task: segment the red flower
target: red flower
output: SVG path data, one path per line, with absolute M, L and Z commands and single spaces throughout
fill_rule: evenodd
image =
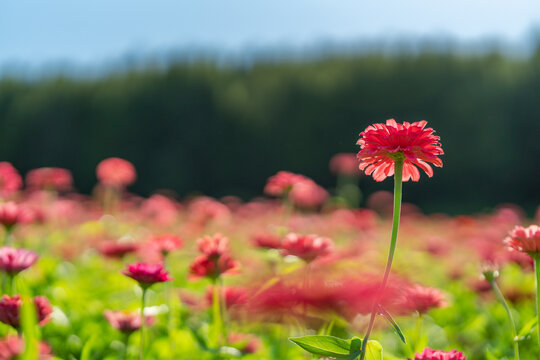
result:
M 312 234 L 308 235 L 300 235 L 293 233 L 289 233 L 282 242 L 282 255 L 293 255 L 298 257 L 307 262 L 311 262 L 317 258 L 328 255 L 333 252 L 333 242 L 330 238 L 320 237 L 317 235 Z
M 212 259 L 205 255 L 201 255 L 197 256 L 190 266 L 190 272 L 193 278 L 203 277 L 207 277 L 211 279 L 215 279 L 223 274 L 232 273 L 236 273 L 239 269 L 239 263 L 233 260 L 228 254 L 224 254 L 217 259 Z
M 22 304 L 22 300 L 19 294 L 12 297 L 4 294 L 0 300 L 0 321 L 17 329 L 20 327 L 20 311 Z M 50 320 L 49 315 L 53 312 L 50 304 L 46 298 L 41 296 L 39 296 L 32 299 L 36 307 L 38 325 L 44 325 Z
M 178 236 L 171 234 L 161 234 L 163 235 L 154 236 L 149 239 L 149 244 L 158 251 L 162 254 L 165 255 L 182 247 L 183 243 L 182 239 Z
M 59 191 L 66 191 L 71 189 L 73 185 L 73 179 L 70 171 L 62 168 L 46 167 L 43 168 L 33 169 L 26 174 L 26 183 L 29 188 L 45 190 L 53 189 Z
M 0 339 L 0 360 L 14 360 L 18 359 L 24 352 L 25 348 L 24 339 L 20 337 L 12 335 L 10 335 L 5 338 Z M 44 342 L 39 342 L 39 360 L 43 360 L 52 359 L 52 353 L 49 345 Z
M 127 334 L 130 334 L 140 329 L 142 321 L 142 317 L 140 313 L 135 312 L 115 311 L 109 310 L 105 310 L 104 315 L 107 320 L 111 326 L 120 331 Z M 154 318 L 150 316 L 146 316 L 146 325 L 152 325 L 154 321 Z
M 98 251 L 105 257 L 121 259 L 126 255 L 130 253 L 134 252 L 138 249 L 138 245 L 136 243 L 130 242 L 105 241 L 100 243 L 98 247 Z
M 8 162 L 0 162 L 0 197 L 6 197 L 11 195 L 18 191 L 22 186 L 22 179 L 20 175 L 16 169 Z
M 425 128 L 427 121 L 399 124 L 393 119 L 388 119 L 385 124 L 376 124 L 369 126 L 365 129 L 357 143 L 361 148 L 357 156 L 360 161 L 360 169 L 365 171 L 367 175 L 373 174 L 374 181 L 381 181 L 394 174 L 394 162 L 398 159 L 403 159 L 403 181 L 413 180 L 417 182 L 421 176 L 416 166 L 425 171 L 430 178 L 434 174 L 429 162 L 438 167 L 442 167 L 442 161 L 436 156 L 444 154 L 440 145 L 438 136 L 433 135 L 434 131 L 432 128 Z
M 267 183 L 264 189 L 265 193 L 272 196 L 281 196 L 287 193 L 292 190 L 293 186 L 300 182 L 308 180 L 305 176 L 285 171 L 279 171 L 278 173 L 270 177 L 267 181 Z
M 162 264 L 156 264 L 137 263 L 133 264 L 128 264 L 127 269 L 122 272 L 125 275 L 137 281 L 142 288 L 146 288 L 156 283 L 162 282 L 166 282 L 172 280 L 167 271 L 165 271 Z
M 0 224 L 1 224 L 8 228 L 12 227 L 17 224 L 22 223 L 27 223 L 33 221 L 33 216 L 32 212 L 28 209 L 21 206 L 13 202 L 9 202 L 0 204 Z
M 306 181 L 299 182 L 294 185 L 289 193 L 289 198 L 295 205 L 306 208 L 317 208 L 323 205 L 329 196 L 327 191 L 323 188 L 311 180 L 304 180 Z
M 397 309 L 403 313 L 417 312 L 423 314 L 434 308 L 443 307 L 447 305 L 443 294 L 439 289 L 431 287 L 424 287 L 420 285 L 414 285 L 407 288 L 403 296 L 399 298 L 396 305 Z
M 525 252 L 531 254 L 540 252 L 540 227 L 536 225 L 532 225 L 526 228 L 521 226 L 517 226 L 510 232 L 508 237 L 506 237 L 504 241 L 508 248 L 516 251 Z
M 205 236 L 197 240 L 197 244 L 200 252 L 207 256 L 208 258 L 212 259 L 216 259 L 220 257 L 228 251 L 228 238 L 218 233 L 212 236 Z
M 261 347 L 262 343 L 260 339 L 254 335 L 250 334 L 230 333 L 228 336 L 227 341 L 229 345 L 237 349 L 244 354 L 249 354 L 256 353 L 260 347 Z
M 334 155 L 331 159 L 329 163 L 329 168 L 332 173 L 337 175 L 356 176 L 360 175 L 358 167 L 358 161 L 355 153 L 339 153 Z
M 256 246 L 265 249 L 280 249 L 281 247 L 281 238 L 277 235 L 261 233 L 262 234 L 257 234 L 252 237 L 252 243 Z
M 11 247 L 5 246 L 0 248 L 0 269 L 10 274 L 16 274 L 28 268 L 36 262 L 39 256 L 35 252 L 28 250 L 20 248 L 16 249 Z
M 116 157 L 112 157 L 104 160 L 99 163 L 96 170 L 98 180 L 104 185 L 122 188 L 131 184 L 136 180 L 136 172 L 133 164 L 126 160 Z
M 458 350 L 453 350 L 449 352 L 445 352 L 441 350 L 433 350 L 429 348 L 425 348 L 421 354 L 415 354 L 415 358 L 411 360 L 465 360 L 466 356 L 461 352 L 456 351 Z

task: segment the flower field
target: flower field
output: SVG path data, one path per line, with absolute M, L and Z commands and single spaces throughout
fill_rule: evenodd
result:
M 23 176 L 8 162 L 0 162 L 1 283 L 3 296 L 0 300 L 0 360 L 7 359 L 302 359 L 319 358 L 389 360 L 538 359 L 540 351 L 536 304 L 535 261 L 540 251 L 540 213 L 529 219 L 518 205 L 503 204 L 488 213 L 469 215 L 424 214 L 416 205 L 405 202 L 408 181 L 428 181 L 444 163 L 443 148 L 425 121 L 409 124 L 392 121 L 370 126 L 360 135 L 358 154 L 337 154 L 328 166 L 336 178 L 336 189 L 325 189 L 304 175 L 286 171 L 270 174 L 259 198 L 245 201 L 233 196 L 216 199 L 201 195 L 177 199 L 163 191 L 144 199 L 128 191 L 137 178 L 136 165 L 119 158 L 109 158 L 96 165 L 97 184 L 91 196 L 74 192 L 76 183 L 67 169 L 40 167 Z M 394 191 L 366 194 L 359 208 L 362 191 L 358 179 L 363 176 L 378 181 L 394 181 Z

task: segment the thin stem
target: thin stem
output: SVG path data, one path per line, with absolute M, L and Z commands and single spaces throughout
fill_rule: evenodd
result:
M 422 351 L 422 345 L 421 347 L 422 337 L 422 332 L 423 318 L 422 313 L 418 313 L 418 316 L 416 320 L 416 335 L 417 337 L 414 351 Z
M 220 308 L 220 309 L 222 329 L 221 329 L 225 338 L 227 338 L 228 334 L 227 333 L 227 324 L 228 320 L 227 307 L 225 294 L 225 290 L 224 281 L 222 276 L 220 276 L 218 281 L 219 285 L 218 292 L 219 290 Z
M 520 359 L 519 352 L 519 347 L 516 326 L 510 309 L 502 293 L 499 288 L 494 279 L 490 281 L 490 283 L 492 288 L 497 298 L 504 308 L 506 312 L 512 327 L 513 342 L 514 346 L 515 359 L 518 360 Z
M 539 261 L 540 257 L 539 254 L 535 253 L 533 257 L 534 259 L 534 264 L 536 277 L 535 278 L 536 298 L 536 302 L 537 324 L 537 329 L 539 344 L 540 342 L 540 287 L 539 289 L 540 281 L 540 276 Z
M 128 332 L 124 337 L 124 350 L 122 355 L 122 359 L 125 360 L 127 360 L 128 354 L 128 347 L 130 335 Z
M 142 360 L 144 357 L 144 343 L 145 335 L 146 317 L 144 314 L 146 299 L 147 288 L 143 286 L 142 290 L 141 307 L 141 317 L 140 338 L 140 343 L 139 360 Z
M 366 334 L 362 342 L 362 351 L 360 356 L 360 360 L 364 359 L 368 340 L 374 325 L 374 321 L 378 311 L 378 306 L 387 283 L 390 272 L 397 243 L 397 238 L 399 227 L 402 197 L 402 183 L 403 163 L 403 159 L 396 159 L 394 166 L 395 170 L 394 179 L 394 201 L 393 218 L 391 240 L 384 276 L 372 309 L 370 320 Z
M 220 300 L 220 292 L 217 278 L 213 283 L 212 291 L 213 295 L 212 308 L 212 313 L 214 325 L 214 338 L 216 347 L 218 347 L 220 342 L 220 337 L 222 329 L 221 309 Z

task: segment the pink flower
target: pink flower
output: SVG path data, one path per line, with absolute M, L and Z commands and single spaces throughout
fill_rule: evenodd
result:
M 271 234 L 263 233 L 259 233 L 261 234 L 257 234 L 252 237 L 252 243 L 256 246 L 265 249 L 280 249 L 281 247 L 281 239 L 279 236 Z
M 292 188 L 289 193 L 289 199 L 296 205 L 300 207 L 309 208 L 318 208 L 324 204 L 329 197 L 328 193 L 325 189 L 318 185 L 312 180 L 306 180 L 301 182 L 296 183 Z
M 98 251 L 104 256 L 110 258 L 114 258 L 119 259 L 123 258 L 127 254 L 135 252 L 138 248 L 138 244 L 130 242 L 103 241 L 98 246 Z
M 30 210 L 19 205 L 13 202 L 9 202 L 5 203 L 0 203 L 0 224 L 4 225 L 5 227 L 10 228 L 17 224 L 22 223 L 26 223 L 30 222 L 35 218 Z
M 12 297 L 4 294 L 0 300 L 0 321 L 17 329 L 20 327 L 20 311 L 22 304 L 22 300 L 19 294 Z M 38 325 L 44 325 L 50 320 L 49 315 L 53 312 L 50 304 L 46 298 L 41 296 L 39 296 L 32 299 L 36 307 Z
M 284 239 L 282 243 L 282 255 L 293 255 L 298 257 L 307 262 L 310 262 L 319 257 L 323 257 L 332 253 L 334 245 L 331 239 L 312 234 L 308 235 L 300 235 L 293 233 L 289 233 Z
M 431 287 L 424 287 L 420 285 L 414 285 L 409 287 L 408 287 L 402 297 L 398 299 L 396 306 L 399 311 L 403 313 L 417 312 L 423 314 L 434 308 L 443 307 L 447 305 L 443 294 L 439 289 Z
M 445 352 L 441 350 L 433 350 L 429 348 L 425 348 L 421 354 L 415 354 L 415 358 L 411 360 L 465 360 L 466 356 L 461 352 L 456 351 L 458 350 L 453 350 L 449 352 Z
M 212 236 L 205 236 L 197 240 L 197 244 L 200 252 L 207 256 L 208 258 L 212 259 L 216 259 L 218 258 L 228 251 L 228 238 L 218 233 Z
M 166 282 L 172 280 L 167 271 L 165 271 L 162 264 L 156 264 L 136 263 L 134 264 L 128 264 L 127 269 L 122 272 L 125 275 L 137 281 L 142 288 L 147 288 L 152 285 L 156 283 L 162 282 Z
M 8 336 L 0 340 L 0 360 L 14 360 L 18 359 L 24 352 L 25 348 L 24 339 L 20 337 L 12 335 L 8 335 Z M 39 360 L 45 360 L 52 359 L 52 353 L 49 345 L 44 342 L 40 342 L 38 352 L 39 350 Z
M 8 162 L 0 162 L 0 197 L 6 197 L 11 195 L 17 192 L 22 186 L 22 179 L 20 175 L 16 169 Z
M 122 188 L 131 184 L 136 180 L 136 172 L 133 164 L 126 160 L 116 157 L 112 157 L 101 161 L 98 165 L 96 171 L 98 180 L 105 185 L 115 187 Z
M 142 321 L 142 317 L 140 313 L 135 312 L 115 311 L 109 310 L 105 310 L 104 315 L 107 320 L 111 326 L 120 331 L 126 334 L 130 334 L 140 329 Z M 146 325 L 152 325 L 154 321 L 154 318 L 150 316 L 146 316 Z
M 66 191 L 71 189 L 73 185 L 73 179 L 70 171 L 62 168 L 46 167 L 43 168 L 33 169 L 26 174 L 26 183 L 29 188 L 34 189 L 48 190 L 53 189 L 59 191 Z
M 228 254 L 224 254 L 217 259 L 212 259 L 205 255 L 201 255 L 197 256 L 190 266 L 190 272 L 193 278 L 206 277 L 211 279 L 215 279 L 224 274 L 234 273 L 238 272 L 239 268 L 239 263 L 233 260 Z
M 403 159 L 403 181 L 413 180 L 418 182 L 420 175 L 417 166 L 424 171 L 429 177 L 433 177 L 433 171 L 429 163 L 442 168 L 442 161 L 436 156 L 444 154 L 437 136 L 433 135 L 434 129 L 425 127 L 428 122 L 424 121 L 409 123 L 397 124 L 394 119 L 388 119 L 385 124 L 376 124 L 369 126 L 360 134 L 361 138 L 356 143 L 362 147 L 357 156 L 360 161 L 360 169 L 365 171 L 367 175 L 373 174 L 374 181 L 382 181 L 387 177 L 394 174 L 394 162 L 398 159 Z
M 261 347 L 262 343 L 260 339 L 254 335 L 250 334 L 230 333 L 228 336 L 227 341 L 229 345 L 239 350 L 243 354 L 249 354 L 256 353 L 260 347 Z
M 16 274 L 28 268 L 34 264 L 37 260 L 39 256 L 35 252 L 28 250 L 20 248 L 14 248 L 6 246 L 0 248 L 0 269 L 10 274 Z
M 305 176 L 285 171 L 279 171 L 278 173 L 270 177 L 267 181 L 264 191 L 267 195 L 276 196 L 281 196 L 287 193 L 292 190 L 293 186 L 300 182 L 308 180 Z
M 506 237 L 504 241 L 507 247 L 512 250 L 529 253 L 532 254 L 540 252 L 540 227 L 536 225 L 532 225 L 526 228 L 521 226 L 517 226 L 510 232 L 508 237 Z
M 361 175 L 358 166 L 358 161 L 355 153 L 339 153 L 334 155 L 331 159 L 329 163 L 329 168 L 332 173 L 337 175 L 356 176 Z
M 154 236 L 150 238 L 148 242 L 150 246 L 154 248 L 162 254 L 165 255 L 182 247 L 183 243 L 182 239 L 178 236 L 171 234 L 161 234 L 163 235 Z
M 246 304 L 248 299 L 247 296 L 247 290 L 241 287 L 237 287 L 225 286 L 221 290 L 226 308 L 230 308 L 234 306 L 241 306 Z M 207 289 L 206 294 L 206 300 L 209 306 L 213 301 L 213 288 L 212 286 Z

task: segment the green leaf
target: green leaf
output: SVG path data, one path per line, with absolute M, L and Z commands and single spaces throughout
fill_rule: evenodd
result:
M 486 349 L 486 360 L 498 360 L 498 358 L 488 349 Z
M 362 342 L 361 339 L 356 338 L 349 340 L 345 340 L 336 337 L 324 335 L 314 335 L 310 336 L 290 338 L 290 340 L 310 353 L 321 356 L 331 357 L 344 360 L 355 360 L 360 354 L 360 350 Z
M 365 360 L 383 360 L 383 349 L 381 345 L 381 344 L 374 340 L 369 340 L 367 345 L 366 350 Z
M 533 319 L 526 323 L 519 332 L 517 336 L 519 338 L 516 340 L 520 341 L 525 339 L 534 329 L 537 324 L 537 318 L 533 318 Z
M 380 305 L 379 306 L 379 313 L 393 326 L 394 330 L 397 334 L 403 343 L 406 344 L 406 340 L 404 335 L 402 331 L 397 323 L 392 317 L 389 312 Z
M 91 358 L 91 351 L 97 338 L 96 335 L 92 335 L 86 342 L 82 350 L 81 356 L 80 360 L 90 360 Z

